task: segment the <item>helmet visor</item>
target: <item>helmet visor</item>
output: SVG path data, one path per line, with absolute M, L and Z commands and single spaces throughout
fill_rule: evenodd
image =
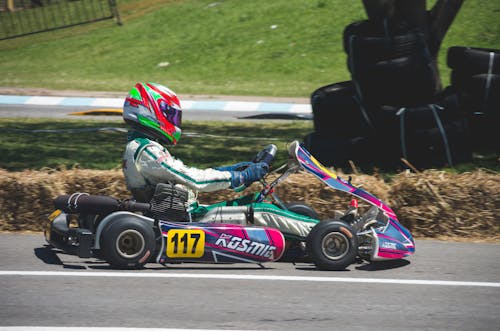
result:
M 160 103 L 160 109 L 165 118 L 172 124 L 175 126 L 180 128 L 182 123 L 182 113 L 181 109 L 175 108 L 169 105 L 166 102 L 162 101 Z

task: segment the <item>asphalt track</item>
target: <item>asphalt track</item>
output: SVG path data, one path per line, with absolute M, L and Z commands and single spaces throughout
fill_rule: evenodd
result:
M 0 326 L 93 327 L 117 327 L 185 329 L 292 330 L 495 330 L 500 324 L 500 244 L 458 243 L 434 241 L 416 241 L 417 253 L 406 260 L 390 263 L 356 264 L 341 272 L 323 272 L 306 263 L 269 263 L 264 270 L 258 266 L 243 264 L 225 265 L 179 264 L 164 266 L 147 263 L 145 270 L 123 271 L 110 269 L 106 263 L 93 259 L 82 259 L 49 249 L 40 234 L 0 234 L 0 241 Z
M 278 119 L 312 119 L 311 106 L 302 99 L 266 98 L 248 97 L 244 98 L 240 97 L 233 99 L 226 97 L 208 97 L 202 100 L 200 96 L 193 96 L 193 99 L 182 99 L 183 118 L 189 120 L 213 120 L 224 121 L 253 118 Z M 104 113 L 109 110 L 114 111 L 121 109 L 123 105 L 123 97 L 111 97 L 67 96 L 46 96 L 8 95 L 0 94 L 0 117 L 25 117 L 64 118 L 82 118 L 82 116 L 76 116 L 71 113 L 89 111 L 100 111 Z M 101 116 L 84 116 L 88 118 L 113 119 L 121 120 L 121 116 Z

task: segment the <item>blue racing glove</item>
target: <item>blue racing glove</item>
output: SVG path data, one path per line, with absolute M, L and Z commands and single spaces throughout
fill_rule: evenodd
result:
M 269 164 L 262 162 L 260 163 L 252 163 L 245 169 L 241 171 L 231 171 L 231 188 L 236 189 L 240 189 L 251 184 L 256 181 L 261 179 L 269 170 Z
M 245 169 L 247 167 L 255 163 L 251 162 L 241 162 L 230 166 L 224 166 L 215 168 L 216 170 L 223 171 L 241 171 Z

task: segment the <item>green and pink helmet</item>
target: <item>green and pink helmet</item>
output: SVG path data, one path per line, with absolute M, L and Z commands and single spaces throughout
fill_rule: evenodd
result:
M 173 91 L 166 87 L 155 83 L 138 83 L 130 91 L 125 101 L 123 108 L 123 119 L 136 130 L 145 134 L 162 142 L 175 145 L 180 138 L 181 132 L 182 112 L 179 99 Z

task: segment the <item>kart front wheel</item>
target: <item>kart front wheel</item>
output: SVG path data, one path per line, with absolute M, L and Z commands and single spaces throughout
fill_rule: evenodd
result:
M 142 267 L 149 260 L 155 249 L 155 238 L 154 231 L 151 226 L 139 220 L 131 218 L 126 218 L 116 221 L 104 229 L 101 239 L 101 250 L 105 259 L 112 267 L 120 269 L 134 269 Z
M 286 248 L 284 254 L 279 260 L 285 262 L 291 262 L 306 261 L 305 247 L 303 241 L 290 240 L 286 240 Z M 297 214 L 309 217 L 315 219 L 319 219 L 317 212 L 310 206 L 301 202 L 296 201 L 292 202 L 286 203 L 285 204 L 286 209 Z
M 316 211 L 310 206 L 306 204 L 299 202 L 289 202 L 291 203 L 286 203 L 285 206 L 288 210 L 298 214 L 310 217 L 310 218 L 319 219 L 319 217 Z
M 312 229 L 307 238 L 307 246 L 308 255 L 316 266 L 322 270 L 343 270 L 348 266 L 354 262 L 357 255 L 358 243 L 356 232 L 348 224 L 341 221 L 333 220 L 327 220 L 319 223 Z

